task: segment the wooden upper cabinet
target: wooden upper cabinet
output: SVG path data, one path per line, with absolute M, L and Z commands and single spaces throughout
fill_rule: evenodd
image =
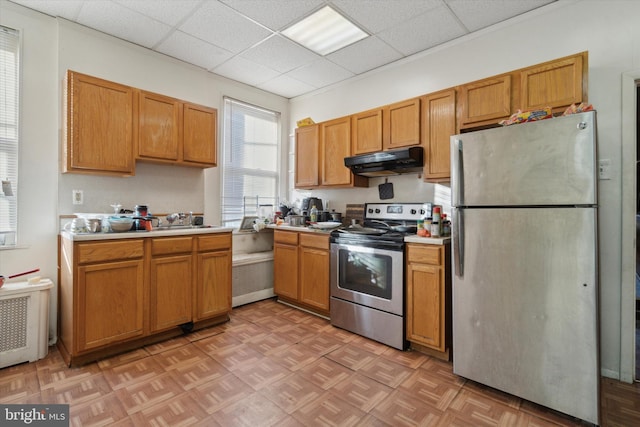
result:
M 182 165 L 208 167 L 215 166 L 217 159 L 217 113 L 216 109 L 188 103 L 166 96 L 140 91 L 139 99 L 138 134 L 138 158 L 142 160 L 178 163 Z
M 392 104 L 384 107 L 383 116 L 383 147 L 385 150 L 416 145 L 420 145 L 420 97 Z
M 295 133 L 295 147 L 296 152 L 295 159 L 295 188 L 304 188 L 317 187 L 319 184 L 319 146 L 320 140 L 319 125 L 315 124 L 313 125 L 296 128 Z
M 422 126 L 425 162 L 424 167 L 424 180 L 434 182 L 450 180 L 450 136 L 457 133 L 456 124 L 456 92 L 453 88 L 425 96 L 422 100 Z
M 382 151 L 383 147 L 383 109 L 379 108 L 352 115 L 351 123 L 352 133 L 352 155 L 355 155 Z
M 321 159 L 321 185 L 325 186 L 334 185 L 351 185 L 353 176 L 350 170 L 344 164 L 344 158 L 351 156 L 351 125 L 350 116 L 337 119 L 321 123 L 321 143 L 320 147 Z
M 512 112 L 511 104 L 512 84 L 512 79 L 510 74 L 498 76 L 463 85 L 460 89 L 460 128 L 481 125 L 488 122 L 495 123 L 502 119 L 510 116 Z
M 183 103 L 183 161 L 187 164 L 201 165 L 208 167 L 217 165 L 217 110 L 213 108 L 203 106 L 190 103 Z
M 520 108 L 524 111 L 540 109 L 550 107 L 559 111 L 574 103 L 578 104 L 587 101 L 587 83 L 588 53 L 584 52 L 579 54 L 551 61 L 521 70 L 521 104 Z
M 134 88 L 68 70 L 66 85 L 66 139 L 63 172 L 105 174 L 123 176 L 134 175 L 135 167 L 133 150 L 134 142 Z
M 176 99 L 162 95 L 143 91 L 139 91 L 138 136 L 138 150 L 137 154 L 139 158 L 160 159 L 175 161 L 179 160 L 181 148 L 180 139 L 180 102 Z

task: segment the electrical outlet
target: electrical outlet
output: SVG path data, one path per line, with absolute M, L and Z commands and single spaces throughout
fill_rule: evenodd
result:
M 609 159 L 600 159 L 599 162 L 599 179 L 602 180 L 611 180 L 611 160 Z
M 72 195 L 73 205 L 82 205 L 83 203 L 83 191 L 81 190 L 72 190 Z

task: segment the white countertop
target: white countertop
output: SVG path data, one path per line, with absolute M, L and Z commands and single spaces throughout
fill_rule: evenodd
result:
M 404 242 L 425 244 L 440 245 L 446 244 L 451 241 L 451 237 L 423 237 L 415 235 L 405 236 Z M 320 229 L 315 229 L 307 227 L 297 226 L 291 226 L 283 224 L 279 225 L 270 224 L 266 228 L 301 232 L 320 233 L 325 234 L 329 234 L 333 229 L 324 230 Z
M 228 227 L 223 227 L 211 226 L 213 227 L 189 228 L 164 229 L 149 231 L 120 232 L 98 233 L 81 233 L 77 234 L 66 231 L 59 232 L 63 238 L 74 241 L 86 241 L 109 240 L 139 238 L 160 237 L 187 235 L 194 235 L 232 232 L 234 228 Z
M 445 237 L 423 237 L 416 235 L 412 235 L 410 236 L 406 236 L 404 240 L 405 242 L 412 243 L 428 244 L 437 245 L 441 245 L 446 244 L 451 242 L 451 236 Z
M 278 225 L 272 224 L 268 224 L 267 228 L 271 229 L 291 231 L 302 232 L 314 233 L 327 234 L 331 234 L 329 233 L 335 229 L 320 229 L 312 228 L 305 226 L 292 226 L 284 224 Z

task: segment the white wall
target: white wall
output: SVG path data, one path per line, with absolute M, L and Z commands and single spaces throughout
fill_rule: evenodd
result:
M 59 173 L 62 127 L 62 84 L 67 69 L 216 108 L 222 114 L 223 95 L 281 112 L 283 123 L 289 122 L 287 99 L 212 74 L 196 67 L 64 20 L 58 20 L 4 0 L 0 0 L 0 24 L 20 30 L 22 38 L 22 89 L 19 188 L 19 249 L 0 250 L 0 275 L 40 267 L 42 275 L 52 278 L 56 286 L 52 291 L 50 322 L 50 337 L 55 338 L 57 312 L 57 236 L 60 215 L 76 212 L 111 212 L 110 204 L 117 202 L 132 209 L 136 204 L 147 204 L 152 212 L 196 211 L 204 213 L 206 223 L 216 224 L 220 223 L 220 168 L 202 169 L 137 163 L 136 176 L 128 178 Z M 71 192 L 74 188 L 84 191 L 84 205 L 72 205 Z
M 601 349 L 601 367 L 604 375 L 620 379 L 620 371 L 631 372 L 632 355 L 621 354 L 621 288 L 634 285 L 630 283 L 621 284 L 621 269 L 620 265 L 622 234 L 620 212 L 622 206 L 621 187 L 621 81 L 623 72 L 640 68 L 640 27 L 636 24 L 640 12 L 640 2 L 625 1 L 569 0 L 526 15 L 472 36 L 460 39 L 426 53 L 417 55 L 401 64 L 383 68 L 334 87 L 291 100 L 291 131 L 295 126 L 295 121 L 308 116 L 319 122 L 454 86 L 486 77 L 584 51 L 589 51 L 589 100 L 598 111 L 599 157 L 612 160 L 612 180 L 600 181 L 600 195 Z M 411 199 L 423 195 L 428 201 L 433 188 L 411 177 L 395 177 L 396 200 Z M 314 196 L 349 203 L 378 200 L 375 188 L 363 192 L 347 190 L 315 191 Z M 633 340 L 632 325 L 625 325 L 624 338 Z M 383 180 L 371 180 L 370 187 L 374 187 Z M 621 366 L 621 357 L 627 365 Z

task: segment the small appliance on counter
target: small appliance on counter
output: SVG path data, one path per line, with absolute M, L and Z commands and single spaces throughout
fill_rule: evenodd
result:
M 307 216 L 308 216 L 310 211 L 313 206 L 315 206 L 318 211 L 322 211 L 323 209 L 323 204 L 322 199 L 314 197 L 309 197 L 303 199 L 301 207 L 301 214 Z

